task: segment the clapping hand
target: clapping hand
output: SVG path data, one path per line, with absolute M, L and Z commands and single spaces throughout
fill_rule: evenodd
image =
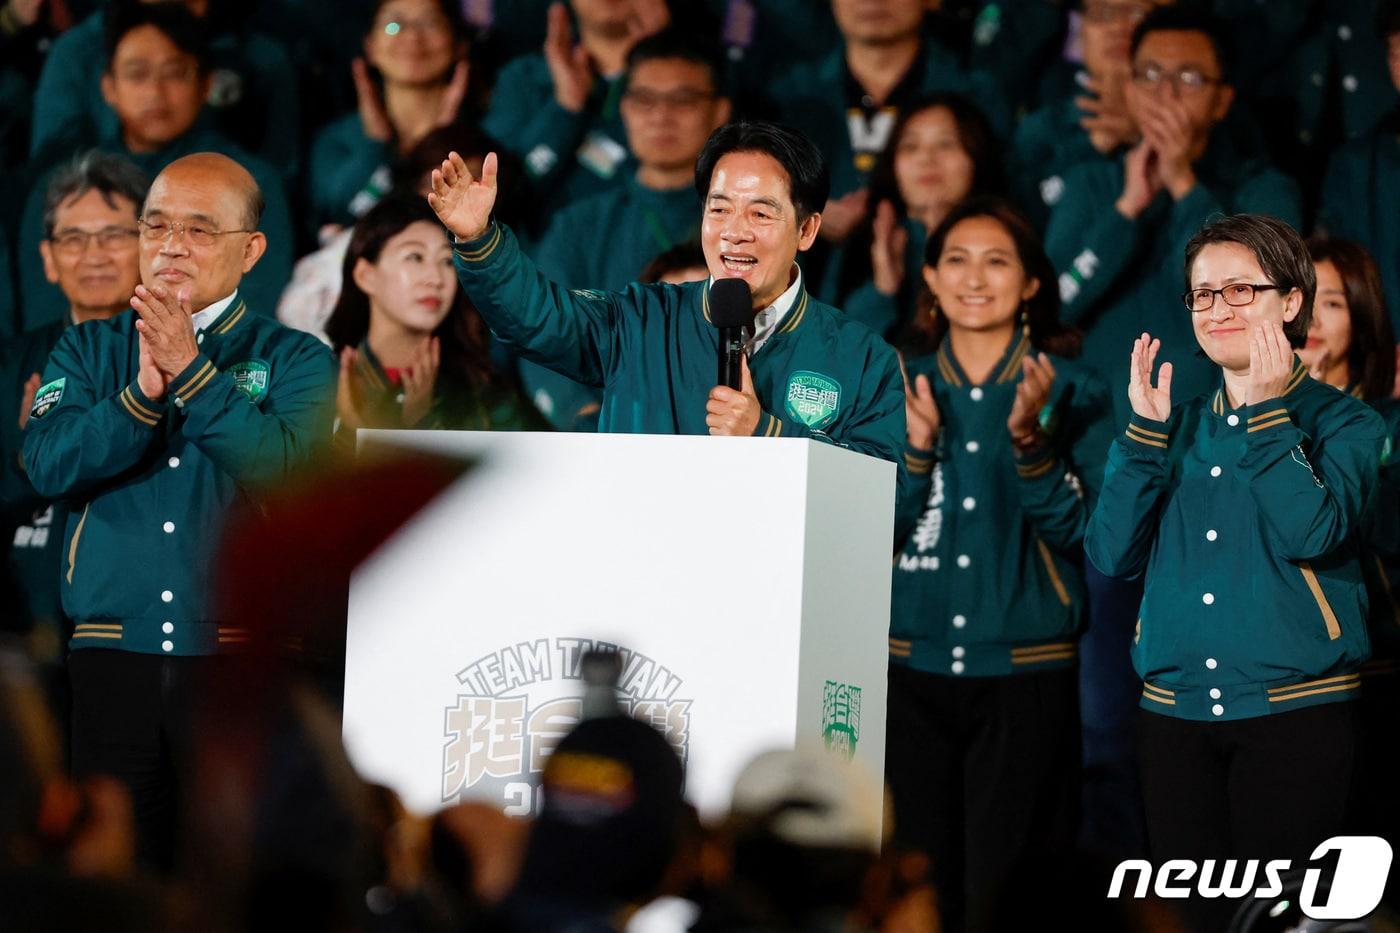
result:
M 411 428 L 421 423 L 432 410 L 436 381 L 440 363 L 440 342 L 438 337 L 432 337 L 417 350 L 411 364 L 404 373 L 404 400 L 402 405 L 401 418 L 404 427 Z
M 130 303 L 138 315 L 136 327 L 142 342 L 143 361 L 138 377 L 138 384 L 144 394 L 153 399 L 162 397 L 169 381 L 184 371 L 199 353 L 194 327 L 189 290 L 184 290 L 174 296 L 162 285 L 150 289 L 138 284 Z M 149 390 L 156 387 L 155 379 L 147 370 L 144 354 L 148 354 L 150 365 L 164 379 L 158 393 L 153 395 Z
M 929 378 L 920 373 L 911 385 L 902 357 L 900 367 L 904 382 L 906 414 L 906 432 L 908 445 L 915 450 L 932 450 L 941 428 L 941 416 L 933 392 Z
M 438 169 L 433 169 L 428 202 L 442 223 L 460 242 L 478 238 L 487 230 L 497 194 L 497 157 L 494 152 L 486 155 L 482 167 L 482 176 L 479 181 L 475 179 L 459 154 L 454 150 Z
M 898 293 L 905 275 L 905 255 L 909 238 L 908 230 L 899 224 L 893 204 L 883 199 L 878 205 L 874 221 L 871 254 L 874 286 L 882 295 L 893 296 Z
M 1169 361 L 1162 364 L 1156 387 L 1152 383 L 1152 373 L 1161 341 L 1144 332 L 1135 342 L 1132 350 L 1128 391 L 1130 403 L 1135 414 L 1142 418 L 1160 422 L 1167 422 L 1171 410 L 1170 391 L 1172 376 L 1172 365 Z
M 1293 369 L 1293 353 L 1281 326 L 1273 320 L 1264 320 L 1256 324 L 1250 337 L 1250 367 L 1245 395 L 1244 404 L 1253 405 L 1281 396 L 1287 388 Z
M 1056 374 L 1053 364 L 1045 353 L 1040 353 L 1037 358 L 1032 354 L 1027 354 L 1022 361 L 1023 378 L 1017 386 L 1012 409 L 1007 422 L 1008 430 L 1014 443 L 1019 447 L 1029 446 L 1040 433 L 1040 415 L 1049 398 Z
M 575 44 L 567 9 L 563 2 L 554 2 L 548 10 L 547 32 L 543 53 L 554 87 L 556 101 L 561 108 L 572 113 L 579 113 L 584 109 L 594 81 L 593 69 L 587 51 L 582 44 Z

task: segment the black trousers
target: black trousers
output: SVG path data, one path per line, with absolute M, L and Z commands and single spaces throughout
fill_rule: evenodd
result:
M 136 825 L 138 856 L 149 868 L 164 872 L 173 867 L 182 777 L 193 757 L 192 711 L 199 699 L 199 685 L 220 659 L 213 657 L 176 657 L 97 649 L 86 649 L 70 652 L 69 671 L 72 688 L 72 767 L 76 777 L 102 773 L 122 780 L 131 794 Z
M 945 930 L 1001 930 L 1021 883 L 1040 867 L 1073 851 L 1078 820 L 1079 785 L 1078 674 L 1074 668 L 1002 677 L 959 679 L 890 665 L 886 770 L 894 805 L 896 842 L 929 853 Z
M 1139 710 L 1139 765 L 1152 861 L 1158 864 L 1169 859 L 1290 859 L 1302 864 L 1320 842 L 1343 831 L 1358 748 L 1358 714 L 1355 702 L 1322 704 L 1290 712 L 1235 721 L 1194 722 Z

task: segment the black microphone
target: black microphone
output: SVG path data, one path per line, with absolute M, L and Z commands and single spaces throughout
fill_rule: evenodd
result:
M 719 331 L 718 364 L 718 383 L 739 391 L 742 386 L 741 362 L 744 350 L 744 328 L 752 326 L 755 314 L 749 285 L 740 278 L 717 279 L 709 290 L 709 309 L 711 321 Z

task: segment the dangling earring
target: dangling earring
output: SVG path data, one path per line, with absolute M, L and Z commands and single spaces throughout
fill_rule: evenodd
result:
M 1023 300 L 1018 313 L 1018 323 L 1024 335 L 1028 337 L 1030 332 L 1029 321 L 1026 303 Z

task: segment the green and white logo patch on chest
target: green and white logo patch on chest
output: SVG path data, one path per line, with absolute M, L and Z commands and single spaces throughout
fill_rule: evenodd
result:
M 785 396 L 785 410 L 791 418 L 804 424 L 814 431 L 823 428 L 834 422 L 839 410 L 842 391 L 839 383 L 824 374 L 808 371 L 795 371 L 789 378 Z
M 61 377 L 42 386 L 36 391 L 29 414 L 30 418 L 40 418 L 59 404 L 63 395 L 66 384 L 66 377 Z
M 227 369 L 234 381 L 235 387 L 255 404 L 259 404 L 266 396 L 270 383 L 270 366 L 265 362 L 257 359 L 234 364 Z

